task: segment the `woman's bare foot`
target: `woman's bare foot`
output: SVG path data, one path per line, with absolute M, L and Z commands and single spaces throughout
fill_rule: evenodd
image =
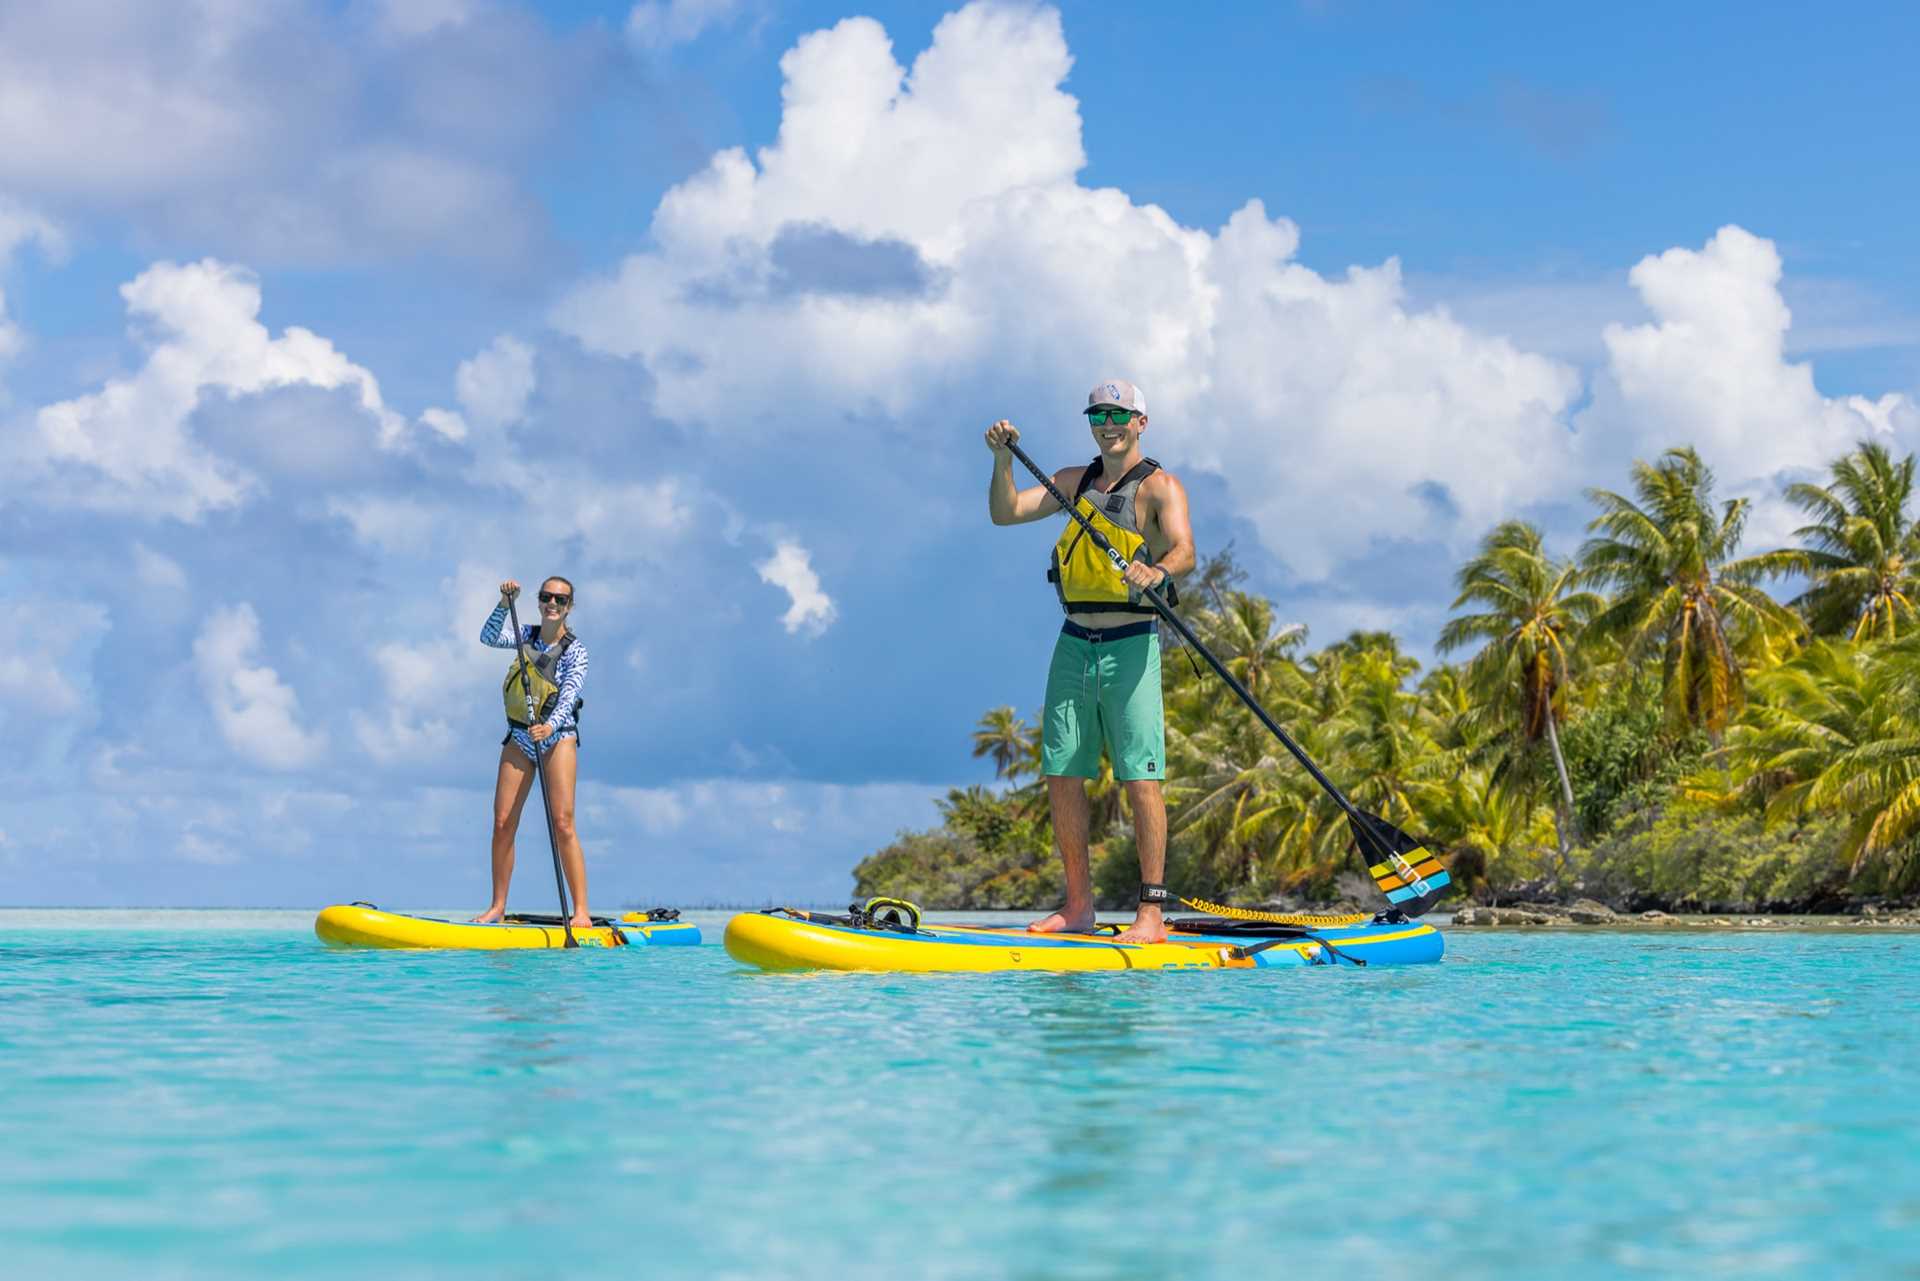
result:
M 497 905 L 490 908 L 486 911 L 472 919 L 472 923 L 483 924 L 499 923 L 504 917 L 505 911 L 504 905 Z
M 590 913 L 584 908 L 577 909 L 569 921 L 570 927 L 577 930 L 582 929 L 592 928 L 593 924 Z
M 1158 943 L 1166 941 L 1168 932 L 1164 924 L 1160 907 L 1156 904 L 1143 904 L 1138 909 L 1134 922 L 1125 930 L 1116 936 L 1116 941 L 1123 943 Z
M 1089 905 L 1083 909 L 1070 905 L 1028 925 L 1028 931 L 1038 933 L 1085 933 L 1093 927 L 1095 919 L 1094 909 Z

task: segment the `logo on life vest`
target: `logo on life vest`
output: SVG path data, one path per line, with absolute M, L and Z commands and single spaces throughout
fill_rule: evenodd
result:
M 1106 511 L 1110 514 L 1118 514 L 1122 511 L 1124 504 L 1124 495 L 1115 495 L 1108 498 L 1105 505 Z

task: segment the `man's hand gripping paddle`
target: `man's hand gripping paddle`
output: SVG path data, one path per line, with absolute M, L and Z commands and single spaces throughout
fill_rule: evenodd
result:
M 542 798 L 559 901 L 560 919 L 564 933 L 566 948 L 577 948 L 579 944 L 573 935 L 570 923 L 572 915 L 563 876 L 551 803 L 544 772 L 546 760 L 542 744 L 535 740 L 536 781 Z M 508 596 L 508 601 L 530 732 L 537 718 L 526 651 L 526 646 L 517 616 L 516 593 Z
M 1140 588 L 1141 595 L 1247 706 L 1346 814 L 1355 842 L 1377 887 L 1391 904 L 1391 910 L 1411 919 L 1430 911 L 1450 883 L 1450 876 L 1441 861 L 1415 838 L 1379 816 L 1358 810 L 1153 588 Z M 1096 546 L 1123 575 L 1130 563 L 1015 442 L 1007 442 L 1007 449 L 1037 478 L 1057 504 L 1081 525 Z M 1219 905 L 1188 902 L 1195 910 L 1212 911 Z

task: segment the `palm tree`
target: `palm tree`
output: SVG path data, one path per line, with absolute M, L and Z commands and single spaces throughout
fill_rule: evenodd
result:
M 1462 882 L 1477 881 L 1485 888 L 1521 881 L 1537 871 L 1536 860 L 1547 842 L 1548 810 L 1525 791 L 1498 786 L 1490 771 L 1471 767 L 1425 789 L 1421 805 L 1424 824 L 1446 846 L 1451 856 L 1451 870 Z
M 1715 786 L 1711 779 L 1689 780 L 1683 787 L 1690 799 L 1757 806 L 1771 823 L 1808 813 L 1811 792 L 1836 766 L 1866 744 L 1900 732 L 1901 699 L 1886 687 L 1893 668 L 1884 662 L 1874 672 L 1868 652 L 1846 642 L 1817 640 L 1794 660 L 1755 678 L 1751 700 L 1739 722 L 1730 729 L 1724 754 L 1728 787 Z
M 1774 554 L 1781 571 L 1804 572 L 1813 582 L 1793 604 L 1806 614 L 1816 634 L 1837 635 L 1849 631 L 1853 639 L 1893 639 L 1920 619 L 1914 597 L 1920 590 L 1920 529 L 1906 511 L 1914 492 L 1915 458 L 1911 454 L 1897 464 L 1883 445 L 1864 441 L 1853 452 L 1831 463 L 1832 485 L 1797 484 L 1788 487 L 1786 496 L 1815 519 L 1795 532 L 1804 548 Z
M 1637 502 L 1607 490 L 1586 491 L 1602 512 L 1588 526 L 1596 534 L 1580 550 L 1581 579 L 1585 584 L 1613 588 L 1613 596 L 1589 624 L 1598 634 L 1618 636 L 1630 662 L 1660 654 L 1666 708 L 1672 721 L 1702 728 L 1717 748 L 1728 721 L 1744 703 L 1744 668 L 1774 662 L 1781 640 L 1800 631 L 1798 619 L 1754 584 L 1756 579 L 1779 569 L 1768 557 L 1736 559 L 1750 501 L 1734 498 L 1714 509 L 1712 472 L 1689 446 L 1668 450 L 1656 465 L 1637 460 L 1631 473 Z
M 1277 624 L 1273 604 L 1264 598 L 1235 590 L 1216 591 L 1217 606 L 1202 616 L 1204 631 L 1196 633 L 1236 678 L 1259 700 L 1266 696 L 1270 682 L 1288 665 L 1307 633 L 1304 623 Z
M 1350 696 L 1345 714 L 1329 728 L 1335 757 L 1329 768 L 1343 780 L 1342 787 L 1353 803 L 1398 823 L 1412 822 L 1417 812 L 1412 797 L 1418 783 L 1444 763 L 1420 725 L 1420 697 L 1404 688 L 1418 663 L 1398 653 L 1395 645 L 1355 651 L 1342 665 Z
M 1545 737 L 1560 786 L 1555 829 L 1563 866 L 1577 837 L 1571 781 L 1559 741 L 1556 703 L 1570 679 L 1572 640 L 1603 608 L 1598 595 L 1578 589 L 1578 571 L 1572 563 L 1556 561 L 1545 553 L 1538 529 L 1522 521 L 1499 524 L 1483 541 L 1479 552 L 1456 573 L 1454 611 L 1472 604 L 1481 610 L 1450 619 L 1439 636 L 1438 649 L 1444 653 L 1479 644 L 1468 666 L 1468 678 L 1488 715 L 1505 722 L 1506 736 L 1517 737 L 1520 750 L 1502 764 L 1515 763 Z
M 1441 750 L 1470 760 L 1485 750 L 1484 718 L 1480 713 L 1480 697 L 1470 684 L 1465 670 L 1454 664 L 1443 664 L 1433 669 L 1419 682 L 1420 712 L 1426 733 Z
M 1746 718 L 1754 728 L 1728 749 L 1748 775 L 1747 793 L 1765 800 L 1770 820 L 1803 814 L 1831 816 L 1845 821 L 1855 876 L 1870 861 L 1882 862 L 1895 884 L 1912 873 L 1920 827 L 1920 637 L 1868 650 L 1831 642 L 1815 647 L 1805 658 L 1756 684 L 1764 703 Z
M 1017 715 L 1012 706 L 1002 706 L 990 710 L 982 716 L 973 737 L 973 757 L 990 757 L 996 765 L 996 775 L 1015 782 L 1024 774 L 1033 770 L 1033 759 L 1038 737 L 1034 728 Z
M 1882 863 L 1893 886 L 1916 870 L 1915 854 L 1920 848 L 1920 636 L 1884 645 L 1863 648 L 1846 640 L 1818 639 L 1798 658 L 1754 679 L 1752 700 L 1730 732 L 1723 754 L 1726 772 L 1717 779 L 1705 770 L 1678 782 L 1679 798 L 1724 808 L 1760 808 L 1769 824 L 1815 818 L 1841 822 L 1854 877 L 1870 862 Z

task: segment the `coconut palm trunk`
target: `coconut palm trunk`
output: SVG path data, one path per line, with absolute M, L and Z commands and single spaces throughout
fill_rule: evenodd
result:
M 1516 785 L 1531 798 L 1537 797 L 1538 777 L 1532 750 L 1543 736 L 1548 741 L 1559 786 L 1554 803 L 1554 830 L 1561 875 L 1570 874 L 1572 845 L 1578 840 L 1569 772 L 1559 739 L 1554 700 L 1570 681 L 1575 667 L 1570 651 L 1573 639 L 1602 606 L 1599 597 L 1578 587 L 1576 567 L 1546 555 L 1539 531 L 1524 522 L 1510 521 L 1496 528 L 1483 540 L 1479 553 L 1455 575 L 1460 593 L 1452 606 L 1481 605 L 1485 612 L 1457 616 L 1443 628 L 1438 645 L 1443 652 L 1479 642 L 1481 648 L 1468 665 L 1468 680 L 1500 719 L 1499 732 L 1510 741 L 1507 763 L 1521 765 Z
M 1571 790 L 1570 779 L 1558 737 L 1556 719 L 1550 702 L 1544 709 L 1545 728 L 1560 787 L 1560 805 L 1556 807 L 1556 834 L 1562 873 L 1567 875 L 1571 870 L 1570 845 L 1579 839 L 1574 798 Z

